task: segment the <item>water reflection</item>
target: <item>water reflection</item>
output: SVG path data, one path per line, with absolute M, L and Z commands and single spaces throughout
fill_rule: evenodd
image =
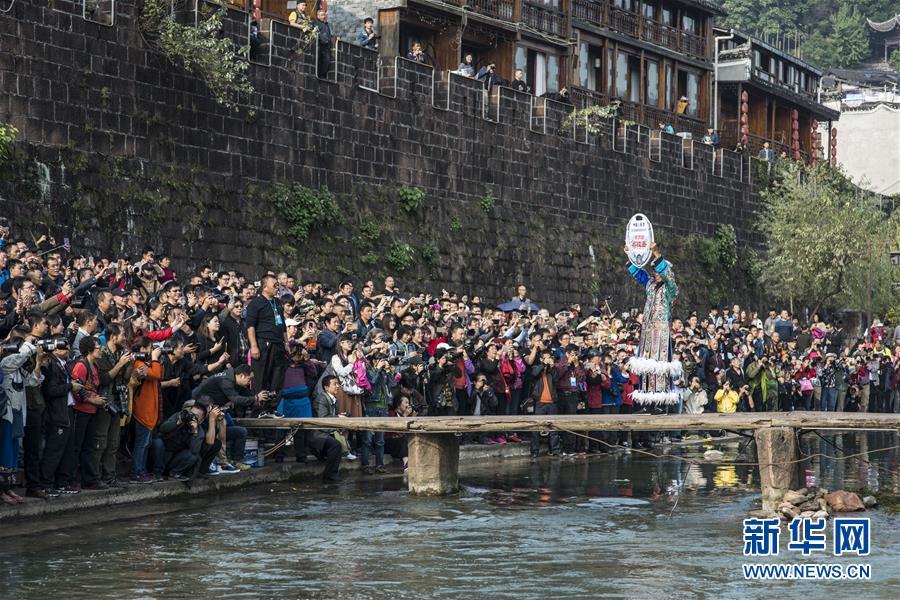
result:
M 746 585 L 740 575 L 741 521 L 756 505 L 759 495 L 754 467 L 738 464 L 692 466 L 670 458 L 656 459 L 633 453 L 564 461 L 509 461 L 464 469 L 462 494 L 447 498 L 414 499 L 407 496 L 401 476 L 356 480 L 324 489 L 310 483 L 276 485 L 206 499 L 203 505 L 186 505 L 182 511 L 4 540 L 0 547 L 0 598 L 45 598 L 49 595 L 97 597 L 392 597 L 627 597 L 756 597 L 771 594 L 785 586 Z M 841 455 L 898 445 L 897 434 L 826 434 L 833 447 L 809 434 L 802 439 L 803 453 L 822 453 L 806 469 L 806 481 L 830 487 L 898 489 L 898 450 L 871 456 L 870 464 L 837 460 Z M 873 511 L 876 547 L 872 557 L 873 582 L 853 585 L 852 593 L 867 598 L 896 598 L 900 589 L 900 517 Z M 734 463 L 756 460 L 744 444 L 716 445 Z M 700 459 L 706 447 L 669 448 L 671 454 Z M 792 584 L 790 592 L 804 591 L 804 585 Z

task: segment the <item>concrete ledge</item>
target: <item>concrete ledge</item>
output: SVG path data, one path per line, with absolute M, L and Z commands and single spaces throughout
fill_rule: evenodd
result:
M 121 487 L 98 491 L 86 490 L 74 495 L 65 495 L 47 500 L 36 498 L 26 498 L 26 503 L 18 506 L 0 506 L 0 523 L 12 520 L 47 516 L 82 509 L 93 509 L 123 505 L 133 503 L 172 499 L 236 489 L 257 484 L 280 482 L 298 479 L 318 481 L 325 464 L 310 456 L 307 463 L 297 463 L 290 459 L 283 463 L 272 463 L 260 468 L 234 474 L 212 476 L 195 480 L 189 484 L 172 480 L 151 484 L 125 484 Z M 343 461 L 340 472 L 358 472 L 360 467 L 359 461 Z M 390 456 L 385 456 L 385 463 L 390 465 Z
M 29 520 L 84 509 L 93 509 L 164 500 L 170 500 L 237 489 L 258 484 L 297 480 L 318 481 L 324 467 L 323 463 L 310 456 L 306 464 L 298 464 L 291 458 L 282 463 L 268 463 L 265 467 L 231 475 L 219 475 L 193 481 L 190 485 L 175 481 L 167 481 L 154 484 L 125 484 L 121 487 L 100 491 L 85 490 L 75 495 L 66 495 L 46 500 L 35 498 L 26 498 L 26 503 L 18 506 L 0 506 L 0 523 L 21 520 Z M 526 443 L 491 446 L 473 445 L 463 446 L 460 451 L 460 464 L 464 467 L 467 462 L 529 457 L 529 447 Z M 342 461 L 341 475 L 359 473 L 361 464 L 357 461 Z M 392 466 L 391 456 L 385 456 L 385 462 L 394 476 L 403 475 L 397 466 Z

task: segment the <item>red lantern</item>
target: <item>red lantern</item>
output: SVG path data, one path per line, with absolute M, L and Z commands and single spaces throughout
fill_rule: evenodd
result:
M 742 91 L 741 97 L 741 101 L 744 103 L 747 103 L 749 99 L 749 96 L 747 91 Z

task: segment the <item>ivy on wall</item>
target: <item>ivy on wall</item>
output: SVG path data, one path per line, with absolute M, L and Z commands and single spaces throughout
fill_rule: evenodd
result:
M 170 4 L 162 0 L 144 0 L 142 12 L 141 31 L 145 41 L 164 55 L 173 63 L 183 68 L 194 72 L 203 79 L 216 101 L 221 105 L 235 111 L 239 108 L 238 98 L 240 94 L 250 94 L 255 91 L 246 74 L 248 67 L 249 45 L 236 49 L 233 42 L 222 34 L 225 7 L 210 11 L 196 26 L 179 24 L 172 14 Z

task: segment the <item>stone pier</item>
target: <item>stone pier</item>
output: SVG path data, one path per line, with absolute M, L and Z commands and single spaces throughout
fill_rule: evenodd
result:
M 757 447 L 757 454 L 759 465 L 763 510 L 776 510 L 786 491 L 800 488 L 800 475 L 799 448 L 796 429 L 789 427 L 767 427 L 755 430 L 754 435 Z
M 455 433 L 425 434 L 415 433 L 408 436 L 408 455 L 409 459 L 408 488 L 410 494 L 418 496 L 436 496 L 454 493 L 459 490 L 458 478 L 459 456 L 459 438 Z

